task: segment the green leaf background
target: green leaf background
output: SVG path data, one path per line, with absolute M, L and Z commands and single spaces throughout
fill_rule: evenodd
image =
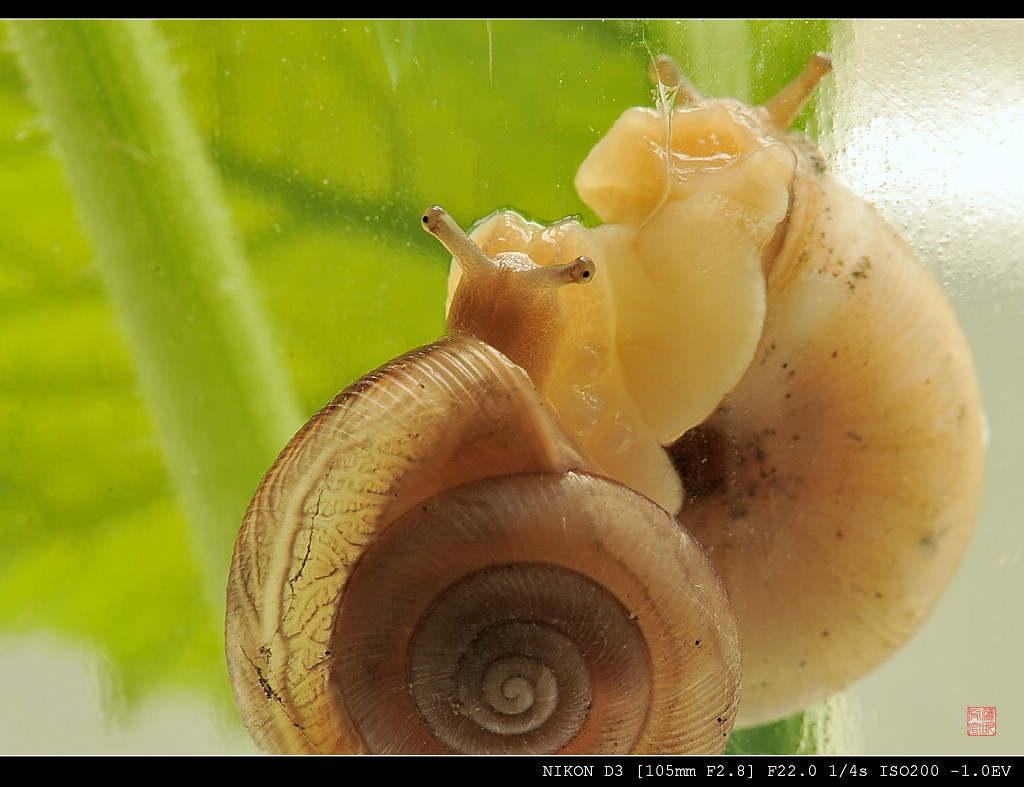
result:
M 29 87 L 20 63 L 28 63 L 32 28 L 0 31 L 0 409 L 0 631 L 10 634 L 48 631 L 104 654 L 110 713 L 128 719 L 143 697 L 180 692 L 204 698 L 237 728 L 223 657 L 223 594 L 233 540 L 249 497 L 287 436 L 350 380 L 441 333 L 447 256 L 417 225 L 424 207 L 441 203 L 464 225 L 506 205 L 544 222 L 574 213 L 594 221 L 571 187 L 575 169 L 624 108 L 653 100 L 646 67 L 652 54 L 670 52 L 705 93 L 762 101 L 792 77 L 814 51 L 832 49 L 845 27 L 824 21 L 612 22 L 467 21 L 205 22 L 130 23 L 167 46 L 157 57 L 162 87 L 180 85 L 185 118 L 200 134 L 195 156 L 212 161 L 217 178 L 205 194 L 227 206 L 227 218 L 210 220 L 244 269 L 231 274 L 253 321 L 249 345 L 235 344 L 228 324 L 220 348 L 243 368 L 275 370 L 271 394 L 236 381 L 238 407 L 257 421 L 261 439 L 213 440 L 209 453 L 237 459 L 238 469 L 224 475 L 221 500 L 210 510 L 180 491 L 205 460 L 172 447 L 177 435 L 204 424 L 216 435 L 230 416 L 215 401 L 230 364 L 208 355 L 173 366 L 175 416 L 160 415 L 161 394 L 146 387 L 139 374 L 151 357 L 141 330 L 122 304 L 143 299 L 150 331 L 176 340 L 220 332 L 217 303 L 196 306 L 184 322 L 162 317 L 160 281 L 176 280 L 177 247 L 207 232 L 206 218 L 161 202 L 147 208 L 165 221 L 159 253 L 134 265 L 169 265 L 138 290 L 115 295 L 129 272 L 96 264 L 97 242 L 80 218 L 121 185 L 113 176 L 77 206 L 67 183 L 75 151 L 56 152 L 50 132 L 59 121 L 48 100 Z M 118 42 L 135 35 L 104 22 L 52 23 L 97 63 L 122 64 Z M 767 736 L 737 735 L 736 751 L 792 751 L 800 737 L 800 718 L 776 726 Z M 829 82 L 798 124 L 813 134 L 828 126 Z M 104 231 L 116 235 L 137 230 L 135 214 L 127 212 Z M 275 411 L 260 415 L 253 402 L 276 401 Z M 234 511 L 209 522 L 209 510 Z M 194 285 L 205 273 L 181 273 Z M 68 83 L 66 99 L 82 88 Z

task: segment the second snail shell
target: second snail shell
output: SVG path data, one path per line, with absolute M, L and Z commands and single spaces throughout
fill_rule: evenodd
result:
M 587 292 L 565 291 L 567 338 L 556 352 L 558 371 L 539 378 L 538 387 L 602 471 L 643 492 L 672 512 L 707 550 L 729 592 L 743 638 L 744 678 L 739 726 L 775 720 L 825 698 L 875 667 L 911 636 L 928 615 L 958 566 L 978 515 L 984 463 L 982 408 L 971 354 L 952 308 L 939 287 L 904 240 L 867 204 L 830 176 L 818 151 L 803 137 L 785 130 L 830 63 L 818 54 L 797 79 L 764 107 L 701 97 L 666 58 L 657 63 L 663 91 L 678 90 L 684 105 L 676 110 L 630 108 L 593 150 L 578 172 L 575 187 L 605 223 L 589 230 L 571 219 L 544 228 L 506 210 L 494 214 L 474 229 L 473 238 L 490 254 L 519 250 L 554 264 L 582 253 L 593 258 L 600 274 Z
M 754 724 L 792 713 L 841 688 L 879 663 L 920 625 L 955 570 L 976 517 L 983 461 L 980 399 L 968 348 L 944 294 L 895 231 L 828 174 L 816 149 L 785 129 L 828 66 L 817 56 L 799 78 L 763 108 L 703 99 L 666 61 L 659 62 L 660 106 L 627 111 L 581 167 L 576 188 L 605 223 L 591 230 L 570 219 L 545 228 L 504 210 L 479 224 L 470 243 L 440 211 L 427 212 L 425 222 L 450 248 L 463 275 L 449 311 L 449 338 L 401 358 L 338 395 L 285 449 L 254 497 L 238 540 L 229 588 L 228 658 L 239 707 L 260 747 L 272 751 L 588 751 L 719 752 L 734 721 Z M 583 684 L 485 650 L 492 641 L 526 642 L 521 622 L 532 617 L 505 599 L 530 596 L 556 607 L 556 624 L 537 624 L 567 638 L 580 608 L 608 600 L 609 640 L 641 647 L 624 665 L 631 695 L 648 698 L 640 711 L 605 714 L 597 707 L 572 723 L 573 732 L 546 737 L 543 695 L 553 681 L 585 705 Z M 516 669 L 500 714 L 520 717 L 518 685 L 529 688 L 524 730 L 495 738 L 494 706 L 463 692 L 461 666 L 500 663 Z M 444 521 L 510 501 L 520 484 L 529 509 L 554 516 L 521 537 L 491 530 L 494 514 L 445 545 L 427 546 Z M 509 606 L 512 623 L 482 625 L 461 636 L 435 611 L 455 608 L 454 589 L 483 590 L 484 607 Z M 435 649 L 420 632 L 472 647 L 426 678 L 407 655 Z M 370 589 L 361 580 L 391 573 L 438 597 Z M 651 516 L 620 532 L 612 496 Z M 589 500 L 580 525 L 551 498 L 555 491 Z M 621 568 L 626 582 L 601 591 L 600 567 Z M 389 726 L 379 733 L 356 708 L 363 699 Z M 477 562 L 471 542 L 494 543 L 495 563 Z M 483 736 L 430 730 L 440 719 Z M 563 663 L 585 664 L 589 647 L 576 645 Z M 660 711 L 681 701 L 695 710 L 691 717 Z M 571 586 L 589 600 L 558 607 Z M 607 737 L 611 717 L 636 721 L 618 724 L 622 738 Z M 552 591 L 525 591 L 560 573 Z M 677 91 L 689 106 L 673 109 L 667 94 Z M 415 699 L 422 677 L 430 699 Z

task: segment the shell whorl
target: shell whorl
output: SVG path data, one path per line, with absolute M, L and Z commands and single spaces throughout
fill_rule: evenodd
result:
M 739 644 L 728 599 L 702 548 L 665 512 L 625 486 L 586 474 L 586 459 L 570 444 L 522 370 L 478 340 L 446 339 L 402 357 L 350 387 L 325 408 L 286 446 L 251 504 L 240 534 L 229 584 L 228 659 L 237 701 L 256 743 L 269 752 L 366 752 L 721 751 L 735 716 L 740 678 Z M 492 645 L 512 642 L 514 651 L 496 655 Z
M 739 672 L 738 647 L 725 598 L 698 546 L 659 508 L 622 486 L 594 477 L 570 473 L 491 479 L 453 491 L 390 526 L 353 572 L 342 600 L 336 639 L 345 646 L 335 657 L 334 673 L 347 706 L 363 709 L 353 721 L 373 751 L 429 753 L 525 753 L 702 752 L 720 750 L 735 713 Z

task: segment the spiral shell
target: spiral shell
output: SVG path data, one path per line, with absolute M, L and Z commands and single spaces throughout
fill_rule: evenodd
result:
M 238 703 L 253 737 L 264 751 L 358 753 L 721 752 L 735 718 L 740 678 L 739 640 L 727 596 L 704 552 L 670 515 L 630 489 L 586 473 L 586 461 L 568 441 L 522 370 L 477 339 L 446 339 L 401 358 L 350 387 L 312 419 L 282 453 L 250 505 L 236 548 L 229 586 L 228 660 Z

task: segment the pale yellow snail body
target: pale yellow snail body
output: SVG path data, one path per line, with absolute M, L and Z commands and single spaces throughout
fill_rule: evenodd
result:
M 450 247 L 465 277 L 449 309 L 449 338 L 398 359 L 340 394 L 299 433 L 271 469 L 249 508 L 236 549 L 229 589 L 227 653 L 238 704 L 254 738 L 265 751 L 418 752 L 475 751 L 720 752 L 736 712 L 739 640 L 744 654 L 739 724 L 775 719 L 823 698 L 875 666 L 919 625 L 957 565 L 976 515 L 982 470 L 981 408 L 970 355 L 948 302 L 908 247 L 870 208 L 830 178 L 812 145 L 785 129 L 828 66 L 817 57 L 801 77 L 764 108 L 703 99 L 687 86 L 691 106 L 673 111 L 663 95 L 659 110 L 629 109 L 581 167 L 576 188 L 605 224 L 590 230 L 570 219 L 545 229 L 507 211 L 493 215 L 472 232 L 484 255 L 439 210 L 426 213 L 425 223 Z M 473 698 L 459 666 L 506 662 L 484 648 L 499 640 L 524 650 L 526 607 L 496 599 L 522 597 L 555 610 L 557 642 L 539 645 L 543 670 L 514 664 L 498 700 Z M 483 589 L 484 607 L 509 607 L 511 624 L 471 620 L 465 634 L 445 622 L 456 588 Z M 613 690 L 598 689 L 609 655 L 594 650 L 594 640 L 636 646 Z M 436 651 L 434 640 L 473 646 L 438 670 L 420 670 L 409 655 Z M 441 539 L 441 519 L 461 523 L 468 510 L 488 512 L 480 521 Z M 510 530 L 493 530 L 493 505 L 509 510 Z M 567 710 L 551 710 L 551 681 L 570 699 Z M 686 529 L 706 548 L 732 599 L 729 606 L 715 573 Z M 395 591 L 370 583 L 392 573 L 409 580 Z M 582 609 L 592 605 L 611 628 L 583 620 Z M 674 88 L 683 81 L 662 61 L 662 82 Z M 610 564 L 616 577 L 606 587 L 600 572 Z M 625 696 L 642 698 L 639 708 L 626 712 Z M 512 583 L 493 590 L 491 576 Z M 560 265 L 547 277 L 536 266 Z M 685 705 L 694 715 L 663 711 Z M 643 512 L 627 524 L 623 510 Z
M 905 242 L 872 208 L 833 179 L 810 142 L 785 130 L 828 67 L 828 59 L 817 55 L 799 78 L 764 108 L 727 100 L 705 100 L 684 83 L 688 105 L 670 112 L 663 97 L 660 110 L 629 109 L 583 163 L 575 182 L 579 193 L 605 223 L 590 230 L 567 220 L 549 230 L 504 210 L 481 223 L 472 236 L 489 254 L 521 248 L 552 264 L 585 252 L 603 274 L 586 293 L 566 292 L 572 326 L 554 373 L 537 381 L 541 392 L 602 471 L 651 497 L 676 515 L 706 548 L 729 590 L 743 637 L 744 681 L 739 725 L 764 722 L 798 711 L 870 670 L 907 639 L 926 617 L 960 561 L 976 517 L 984 468 L 981 406 L 972 359 L 952 309 L 940 289 Z M 683 84 L 669 60 L 658 64 L 664 83 Z

